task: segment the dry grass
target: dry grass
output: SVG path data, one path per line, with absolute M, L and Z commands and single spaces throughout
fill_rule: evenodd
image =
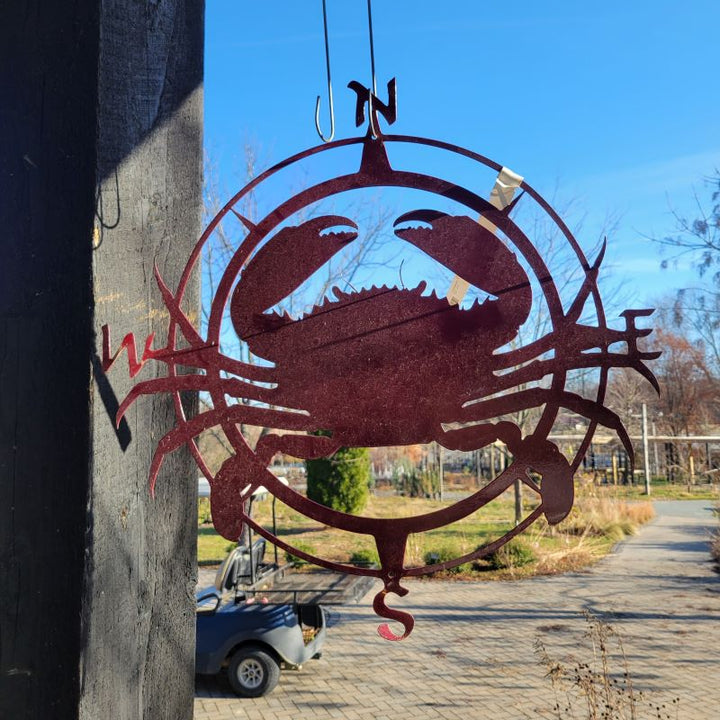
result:
M 592 495 L 585 495 L 578 498 L 570 515 L 562 524 L 562 529 L 565 533 L 585 536 L 606 537 L 620 541 L 624 537 L 635 533 L 638 526 L 644 524 L 654 517 L 652 502 L 646 501 L 631 502 L 607 497 L 600 497 Z
M 715 531 L 711 537 L 711 541 L 710 548 L 711 556 L 720 569 L 720 531 Z
M 541 639 L 535 641 L 535 652 L 554 688 L 555 702 L 551 713 L 560 720 L 571 720 L 584 717 L 588 720 L 639 720 L 652 717 L 661 720 L 671 720 L 679 718 L 679 698 L 674 698 L 668 703 L 660 703 L 646 693 L 635 689 L 621 636 L 613 627 L 598 617 L 585 613 L 586 633 L 574 652 L 574 656 L 564 661 L 552 658 Z
M 498 573 L 498 577 L 519 577 L 533 575 L 548 575 L 581 570 L 593 564 L 606 555 L 618 542 L 636 533 L 639 527 L 652 519 L 655 515 L 651 501 L 631 502 L 582 494 L 577 498 L 570 516 L 553 528 L 541 519 L 522 536 L 536 554 L 538 560 L 529 566 L 521 568 L 509 568 L 504 572 Z
M 584 568 L 601 558 L 620 540 L 635 533 L 638 526 L 653 517 L 652 503 L 621 500 L 580 490 L 573 510 L 568 518 L 557 526 L 551 527 L 542 519 L 529 528 L 515 542 L 523 546 L 520 553 L 506 553 L 499 563 L 483 559 L 454 568 L 440 576 L 462 579 L 487 579 L 518 578 L 541 574 L 555 574 Z M 443 560 L 460 557 L 499 537 L 513 527 L 514 505 L 511 489 L 483 509 L 456 523 L 426 533 L 409 536 L 406 551 L 406 565 L 411 566 L 425 565 L 430 555 Z M 278 501 L 277 506 L 278 535 L 297 549 L 334 561 L 347 562 L 354 556 L 378 557 L 373 537 L 347 533 L 313 522 Z M 363 515 L 385 518 L 414 516 L 434 511 L 451 503 L 418 498 L 391 496 L 372 496 Z M 212 533 L 204 526 L 199 537 L 199 557 L 206 561 L 223 546 L 221 542 L 208 549 Z M 256 505 L 256 517 L 262 524 L 269 525 L 271 502 L 265 501 Z M 537 498 L 529 493 L 524 499 L 524 515 L 536 506 Z M 526 559 L 528 554 L 534 558 L 530 563 Z

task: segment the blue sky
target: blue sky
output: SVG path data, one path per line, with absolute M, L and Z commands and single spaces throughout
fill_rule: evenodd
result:
M 642 236 L 669 234 L 673 228 L 672 210 L 693 217 L 695 191 L 703 193 L 702 178 L 720 167 L 720 96 L 717 92 L 717 29 L 720 25 L 720 3 L 716 0 L 567 2 L 517 0 L 512 3 L 375 0 L 373 7 L 377 77 L 381 98 L 388 79 L 397 77 L 399 117 L 391 132 L 441 139 L 477 151 L 522 174 L 532 186 L 560 209 L 571 203 L 570 226 L 584 218 L 578 240 L 589 249 L 609 216 L 618 221 L 609 239 L 606 267 L 625 284 L 632 305 L 647 303 L 675 287 L 693 283 L 693 275 L 680 269 L 661 274 L 659 250 Z M 316 94 L 326 95 L 321 0 L 275 0 L 264 2 L 208 0 L 206 20 L 205 125 L 207 148 L 230 195 L 243 185 L 243 144 L 255 144 L 263 167 L 318 143 L 313 117 Z M 366 0 L 327 0 L 336 112 L 336 139 L 358 135 L 353 123 L 354 95 L 345 87 L 351 79 L 370 84 Z M 326 99 L 321 117 L 327 126 Z

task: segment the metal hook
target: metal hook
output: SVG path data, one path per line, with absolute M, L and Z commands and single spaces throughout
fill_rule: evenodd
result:
M 334 138 L 335 130 L 335 123 L 333 97 L 332 86 L 329 48 L 326 0 L 322 0 L 324 29 L 324 34 L 326 61 L 327 88 L 329 104 L 330 120 L 330 133 L 329 137 L 325 137 L 320 126 L 320 110 L 321 98 L 317 95 L 315 113 L 315 123 L 318 134 L 325 143 L 330 142 Z

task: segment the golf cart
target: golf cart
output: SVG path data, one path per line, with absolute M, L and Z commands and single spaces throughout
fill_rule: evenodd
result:
M 288 594 L 286 588 L 279 594 L 271 589 L 274 583 L 283 578 L 290 566 L 279 566 L 276 547 L 272 562 L 265 560 L 266 542 L 264 538 L 254 539 L 250 532 L 248 545 L 239 545 L 231 551 L 219 569 L 213 586 L 199 590 L 196 594 L 196 674 L 216 674 L 225 670 L 232 689 L 241 697 L 258 697 L 272 691 L 279 679 L 281 667 L 298 668 L 309 659 L 319 657 L 326 633 L 325 613 L 319 604 L 300 602 L 296 593 Z M 252 503 L 268 494 L 262 487 L 253 494 Z M 275 501 L 273 497 L 273 525 L 275 514 Z

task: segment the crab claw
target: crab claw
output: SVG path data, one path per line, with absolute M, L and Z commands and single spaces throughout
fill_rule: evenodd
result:
M 529 279 L 513 253 L 490 231 L 468 216 L 453 216 L 432 210 L 417 210 L 400 216 L 394 223 L 395 228 L 402 223 L 422 222 L 430 224 L 431 228 L 415 227 L 395 229 L 395 235 L 416 246 L 469 283 L 499 299 L 498 308 L 503 316 L 502 321 L 519 326 L 526 320 L 531 308 L 532 294 Z
M 574 499 L 573 472 L 571 466 L 555 444 L 543 438 L 532 435 L 523 440 L 522 445 L 518 453 L 518 459 L 531 469 L 540 474 L 541 480 L 540 491 L 544 513 L 549 524 L 554 525 L 558 523 L 566 517 L 572 508 Z
M 311 219 L 297 226 L 283 228 L 258 251 L 243 271 L 231 301 L 231 317 L 233 325 L 240 338 L 244 338 L 267 329 L 273 318 L 262 314 L 267 310 L 287 296 L 334 255 L 357 237 L 357 232 L 351 231 L 321 234 L 334 226 L 348 226 L 357 231 L 357 224 L 345 217 L 329 215 Z

